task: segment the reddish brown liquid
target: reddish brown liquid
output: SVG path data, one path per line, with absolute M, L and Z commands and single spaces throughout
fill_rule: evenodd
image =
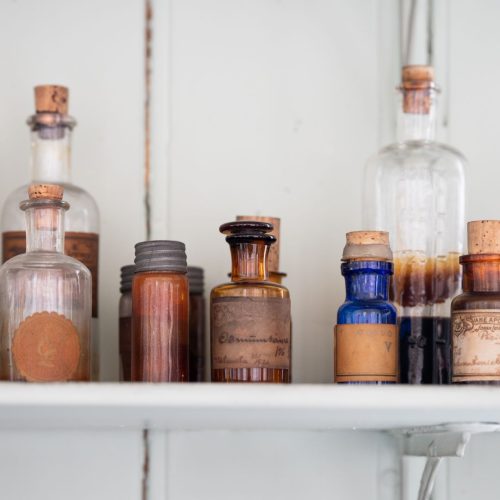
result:
M 202 294 L 190 294 L 189 311 L 189 382 L 203 382 L 205 379 L 205 353 L 206 341 L 205 318 L 205 302 Z
M 131 382 L 131 332 L 132 328 L 131 321 L 131 317 L 119 317 L 119 346 L 122 380 L 126 382 Z
M 283 383 L 289 383 L 290 381 L 288 369 L 277 369 L 255 368 L 240 368 L 236 369 L 220 369 L 212 370 L 212 382 L 240 382 Z

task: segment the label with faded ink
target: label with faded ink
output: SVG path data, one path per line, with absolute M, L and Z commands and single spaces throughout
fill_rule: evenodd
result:
M 225 297 L 214 299 L 212 303 L 212 369 L 251 368 L 290 369 L 290 362 L 291 327 L 290 314 L 290 298 Z
M 78 260 L 84 264 L 90 271 L 92 276 L 92 316 L 98 318 L 98 234 L 94 233 L 78 232 L 67 231 L 65 234 L 65 254 Z M 26 251 L 26 239 L 24 231 L 10 231 L 2 233 L 2 250 L 3 262 Z
M 388 324 L 342 324 L 335 327 L 334 355 L 335 365 L 335 371 L 334 376 L 335 382 L 398 382 L 398 337 L 396 325 Z
M 36 382 L 45 382 L 66 381 L 71 379 L 75 373 L 79 364 L 81 348 L 77 330 L 72 322 L 63 315 L 45 311 L 39 313 L 35 313 L 21 322 L 14 334 L 12 344 L 12 353 L 15 366 L 22 377 L 29 381 Z
M 493 380 L 500 380 L 500 310 L 461 310 L 452 312 L 453 365 L 452 382 L 473 382 Z

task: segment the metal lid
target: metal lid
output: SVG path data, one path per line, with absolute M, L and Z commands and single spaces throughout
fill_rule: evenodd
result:
M 120 292 L 125 293 L 131 291 L 132 285 L 132 280 L 135 272 L 136 266 L 132 264 L 133 265 L 127 265 L 120 268 L 121 273 Z
M 183 273 L 187 273 L 187 262 L 185 248 L 185 244 L 177 241 L 163 240 L 147 241 L 135 244 L 135 257 L 136 273 L 148 271 L 174 271 Z
M 189 289 L 190 293 L 203 294 L 204 288 L 204 270 L 200 267 L 188 266 L 187 270 L 187 274 L 189 282 Z

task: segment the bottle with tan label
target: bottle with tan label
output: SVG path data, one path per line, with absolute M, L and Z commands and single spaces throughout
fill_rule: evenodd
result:
M 334 380 L 338 383 L 361 384 L 388 384 L 398 382 L 398 335 L 396 323 L 396 309 L 388 300 L 390 278 L 393 273 L 392 254 L 390 249 L 388 233 L 379 231 L 355 231 L 347 234 L 347 243 L 344 249 L 341 268 L 346 284 L 346 302 L 338 309 L 337 322 L 334 334 Z
M 500 220 L 482 220 L 468 223 L 468 255 L 460 256 L 460 262 L 463 267 L 463 293 L 454 299 L 451 306 L 452 320 L 453 369 L 452 376 L 452 383 L 499 385 L 500 381 Z
M 61 186 L 40 184 L 29 186 L 29 200 L 21 202 L 20 206 L 26 217 L 26 253 L 9 259 L 0 269 L 0 314 L 2 319 L 0 333 L 0 373 L 3 380 L 39 382 L 89 381 L 91 364 L 90 340 L 91 314 L 91 273 L 80 261 L 64 254 L 64 216 L 70 205 L 62 199 L 64 190 Z
M 273 229 L 272 223 L 256 221 L 237 221 L 223 224 L 220 228 L 230 246 L 232 259 L 231 282 L 214 288 L 211 293 L 211 336 L 212 382 L 220 382 L 289 383 L 290 377 L 291 343 L 290 300 L 288 289 L 269 280 L 268 264 L 267 260 L 270 246 L 275 242 L 275 237 L 269 234 Z
M 69 92 L 66 87 L 54 85 L 35 86 L 35 114 L 29 118 L 28 123 L 31 130 L 31 183 L 48 183 L 60 185 L 64 188 L 65 200 L 72 206 L 65 218 L 65 253 L 81 261 L 92 272 L 92 344 L 93 356 L 92 379 L 97 381 L 99 369 L 97 316 L 98 318 L 98 254 L 99 212 L 94 199 L 83 189 L 72 183 L 71 176 L 71 137 L 76 121 L 68 115 L 68 100 Z M 19 209 L 20 202 L 25 199 L 28 185 L 24 185 L 12 192 L 5 201 L 1 215 L 2 248 L 3 262 L 17 255 L 24 253 L 26 248 L 26 238 L 24 218 Z

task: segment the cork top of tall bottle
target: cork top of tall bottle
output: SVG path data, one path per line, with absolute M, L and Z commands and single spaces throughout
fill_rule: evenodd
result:
M 69 90 L 67 87 L 58 85 L 39 85 L 34 88 L 35 96 L 35 108 L 37 113 L 57 113 L 63 115 L 68 115 L 68 110 Z
M 467 223 L 468 241 L 468 255 L 487 254 L 500 254 L 500 220 L 479 220 L 477 221 L 472 221 Z
M 401 89 L 403 93 L 403 113 L 423 115 L 430 113 L 431 105 L 433 100 L 431 91 L 436 90 L 434 79 L 434 67 L 426 65 L 411 65 L 402 67 L 401 82 Z
M 355 260 L 371 260 L 392 261 L 392 253 L 389 242 L 389 233 L 382 231 L 354 231 L 346 234 L 346 243 L 342 257 L 342 261 Z
M 31 184 L 28 189 L 28 195 L 30 200 L 37 200 L 41 199 L 50 200 L 55 200 L 59 201 L 63 199 L 64 189 L 61 185 L 47 184 Z

